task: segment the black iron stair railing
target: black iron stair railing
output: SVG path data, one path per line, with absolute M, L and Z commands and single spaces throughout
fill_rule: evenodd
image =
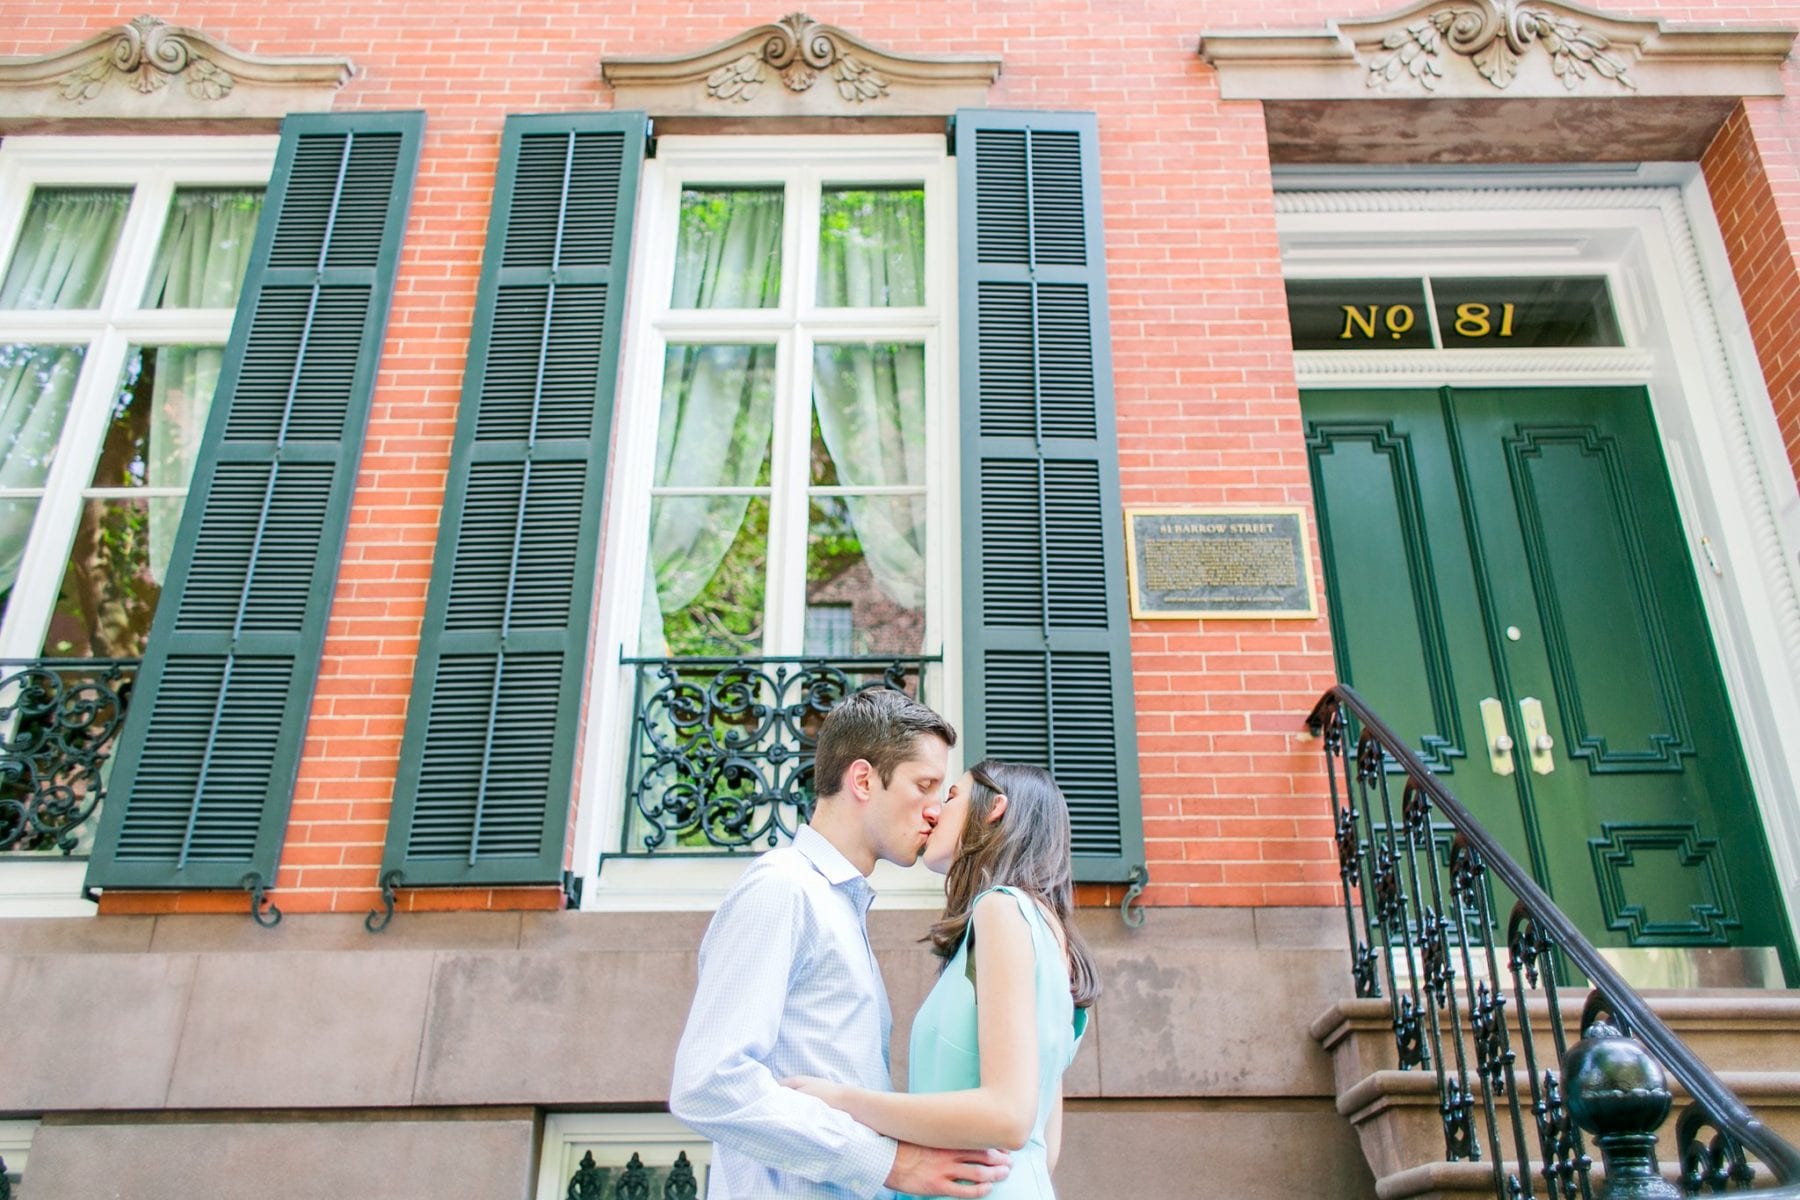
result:
M 141 660 L 133 658 L 80 659 L 40 658 L 0 661 L 0 852 L 72 855 L 90 841 L 93 819 L 104 799 L 108 765 L 122 727 Z
M 1400 1068 L 1435 1071 L 1447 1160 L 1491 1163 L 1496 1200 L 1531 1200 L 1540 1186 L 1549 1200 L 1696 1195 L 1774 1182 L 1758 1195 L 1800 1200 L 1800 1152 L 1760 1121 L 1628 985 L 1527 873 L 1351 687 L 1338 685 L 1323 694 L 1306 721 L 1324 740 L 1356 995 L 1388 1000 Z M 1673 1105 L 1664 1070 L 1692 1097 L 1675 1124 L 1683 1190 L 1666 1182 L 1656 1171 L 1656 1133 Z M 1581 973 L 1592 985 L 1580 1022 L 1581 1041 L 1568 1045 L 1557 987 L 1559 968 Z M 1507 991 L 1494 938 L 1493 881 L 1517 897 L 1505 925 Z M 1541 990 L 1555 1062 L 1542 1063 L 1527 996 Z M 1583 1129 L 1593 1136 L 1606 1163 L 1604 1188 L 1591 1187 Z M 1403 780 L 1397 806 L 1390 781 Z

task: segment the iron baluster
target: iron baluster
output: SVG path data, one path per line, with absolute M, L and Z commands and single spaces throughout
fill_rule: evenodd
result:
M 1409 994 L 1403 1001 L 1401 1019 L 1396 1029 L 1398 1064 L 1401 1069 L 1430 1065 L 1437 1050 L 1426 1048 L 1423 1027 L 1425 1005 L 1420 976 L 1420 942 L 1424 935 L 1424 909 L 1418 859 L 1421 843 L 1426 854 L 1433 851 L 1429 817 L 1429 800 L 1409 782 L 1402 795 L 1402 823 L 1409 888 L 1405 949 Z
M 590 1150 L 584 1153 L 576 1171 L 571 1177 L 565 1193 L 566 1200 L 603 1200 L 604 1174 Z
M 1540 980 L 1540 962 L 1550 952 L 1523 902 L 1516 902 L 1508 923 L 1509 971 L 1513 979 L 1520 1034 L 1530 1092 L 1530 1106 L 1541 1155 L 1541 1173 L 1550 1200 L 1573 1200 L 1587 1195 L 1589 1162 L 1581 1146 L 1579 1132 L 1568 1119 L 1555 1071 L 1540 1069 L 1533 1026 L 1527 1002 L 1527 985 L 1537 987 Z
M 1396 934 L 1408 963 L 1412 957 L 1412 927 L 1407 914 L 1408 896 L 1400 878 L 1398 848 L 1396 842 L 1394 814 L 1384 763 L 1376 763 L 1372 783 L 1379 795 L 1382 813 L 1381 836 L 1371 844 L 1371 886 L 1375 910 L 1382 929 L 1382 961 L 1388 981 L 1391 1021 L 1398 1053 L 1405 1058 L 1409 1039 L 1409 1024 L 1417 1026 L 1410 997 L 1404 997 L 1396 972 L 1394 957 Z
M 633 1152 L 614 1189 L 615 1200 L 650 1200 L 650 1179 L 649 1170 L 644 1165 L 638 1152 Z
M 1476 1058 L 1474 1085 L 1479 1091 L 1488 1135 L 1487 1147 L 1491 1154 L 1496 1197 L 1507 1195 L 1491 1085 L 1484 1053 L 1480 1014 L 1482 1006 L 1470 946 L 1469 916 L 1479 908 L 1469 898 L 1483 886 L 1483 872 L 1478 852 L 1459 834 L 1452 844 L 1450 855 L 1451 901 L 1458 937 L 1458 948 L 1470 1026 L 1470 1043 Z M 1456 1040 L 1471 1162 L 1481 1158 L 1481 1144 L 1473 1123 L 1474 1093 L 1470 1091 L 1470 1079 L 1463 1054 L 1463 1034 L 1453 991 L 1451 1011 Z M 1486 982 L 1482 982 L 1479 989 L 1487 991 Z
M 665 1180 L 663 1190 L 663 1200 L 696 1200 L 698 1193 L 698 1181 L 685 1151 L 680 1151 Z
M 1741 1143 L 1715 1121 L 1701 1104 L 1689 1104 L 1679 1117 L 1676 1129 L 1676 1139 L 1684 1189 L 1690 1195 L 1698 1195 L 1705 1189 L 1717 1194 L 1734 1188 L 1747 1189 L 1754 1180 L 1754 1174 Z M 1714 1130 L 1714 1137 L 1702 1142 L 1702 1134 L 1708 1129 Z

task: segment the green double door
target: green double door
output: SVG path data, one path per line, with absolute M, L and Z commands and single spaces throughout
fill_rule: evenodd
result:
M 1598 945 L 1618 947 L 1774 947 L 1793 980 L 1793 947 L 1646 394 L 1639 388 L 1446 388 L 1438 390 L 1318 391 L 1302 395 L 1339 676 L 1362 693 Z

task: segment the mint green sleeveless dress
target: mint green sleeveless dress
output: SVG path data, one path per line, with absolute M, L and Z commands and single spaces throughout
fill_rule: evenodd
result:
M 1061 1087 L 1061 1077 L 1072 1061 L 1087 1024 L 1087 1011 L 1073 1006 L 1065 957 L 1044 913 L 1029 896 L 1010 887 L 991 889 L 1013 896 L 1030 926 L 1034 950 L 1039 1082 L 1038 1114 L 1028 1143 L 1012 1155 L 1010 1175 L 990 1192 L 990 1200 L 1054 1200 L 1044 1130 Z M 908 1073 L 911 1092 L 926 1093 L 971 1089 L 980 1086 L 976 992 L 967 972 L 973 921 L 961 944 L 919 1010 L 910 1033 Z

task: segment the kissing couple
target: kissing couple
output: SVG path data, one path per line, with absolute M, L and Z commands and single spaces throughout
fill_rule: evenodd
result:
M 1050 1178 L 1061 1140 L 1062 1075 L 1074 1057 L 1099 985 L 1091 957 L 1073 922 L 1070 818 L 1065 797 L 1043 768 L 988 760 L 946 781 L 956 731 L 942 716 L 900 692 L 873 688 L 847 697 L 821 723 L 815 754 L 816 805 L 790 845 L 763 853 L 721 903 L 700 949 L 698 987 L 676 1057 L 669 1107 L 676 1117 L 715 1143 L 708 1200 L 796 1197 L 843 1200 L 904 1196 L 1055 1200 Z M 887 1059 L 892 1015 L 865 921 L 875 894 L 867 879 L 879 859 L 908 867 L 921 858 L 946 879 L 946 908 L 928 935 L 942 972 L 915 1018 L 909 1041 L 909 1093 L 893 1092 Z

